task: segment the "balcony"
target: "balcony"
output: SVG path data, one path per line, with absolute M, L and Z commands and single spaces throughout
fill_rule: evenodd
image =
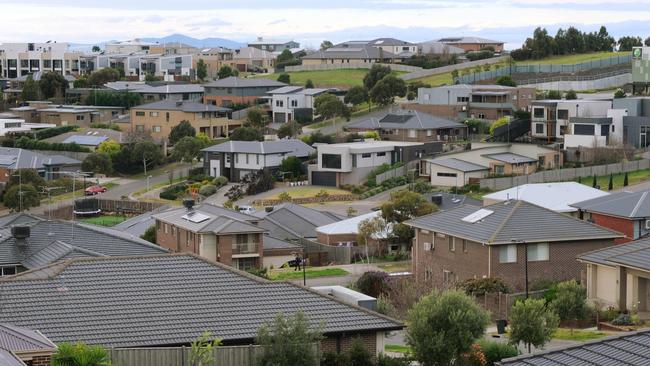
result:
M 232 255 L 251 254 L 258 254 L 259 252 L 259 243 L 233 243 L 232 246 Z

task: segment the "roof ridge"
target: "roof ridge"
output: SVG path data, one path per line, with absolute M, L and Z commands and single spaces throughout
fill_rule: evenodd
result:
M 57 347 L 52 342 L 48 343 L 41 340 L 35 338 L 25 333 L 19 331 L 24 330 L 35 333 L 48 340 L 45 336 L 41 334 L 38 330 L 34 330 L 27 328 L 7 323 L 0 323 L 0 328 L 4 329 L 5 332 L 11 333 L 12 336 L 19 338 L 23 341 L 34 344 L 51 348 Z M 7 348 L 0 347 L 1 348 L 5 349 Z M 32 350 L 37 350 L 36 348 Z M 23 352 L 23 350 L 20 351 Z
M 631 212 L 631 216 L 634 217 L 635 217 L 641 205 L 646 198 L 648 193 L 649 192 L 645 191 L 643 192 L 642 193 L 641 198 L 640 198 L 635 206 Z
M 519 200 L 516 200 L 516 202 L 514 206 L 506 216 L 493 233 L 488 240 L 488 244 L 490 244 L 498 235 L 505 226 L 514 213 L 520 206 L 523 201 Z M 508 200 L 508 201 L 496 203 L 495 205 L 500 203 L 504 205 L 507 205 L 510 200 Z M 483 206 L 486 207 L 490 207 L 488 206 Z

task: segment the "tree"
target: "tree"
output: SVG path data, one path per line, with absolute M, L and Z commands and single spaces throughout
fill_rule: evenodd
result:
M 202 58 L 197 61 L 196 71 L 196 75 L 199 80 L 203 81 L 207 75 L 207 66 Z
M 504 86 L 508 86 L 515 87 L 517 86 L 516 82 L 508 75 L 505 75 L 498 77 L 496 81 L 496 84 Z
M 281 65 L 283 66 L 287 64 L 292 62 L 295 58 L 292 52 L 288 49 L 284 49 L 277 57 L 276 62 L 277 65 Z
M 380 80 L 391 73 L 390 67 L 374 63 L 370 69 L 363 79 L 363 83 L 367 90 L 371 90 Z
M 218 79 L 223 79 L 231 76 L 235 76 L 232 68 L 228 65 L 224 65 L 218 70 L 217 75 Z
M 154 244 L 156 244 L 156 227 L 157 226 L 153 225 L 148 228 L 145 231 L 140 237 L 142 239 L 150 242 Z
M 366 254 L 368 254 L 367 249 L 367 245 L 370 239 L 374 238 L 378 240 L 383 238 L 383 234 L 386 230 L 387 225 L 386 221 L 383 217 L 379 216 L 375 216 L 359 222 L 358 226 L 357 245 L 366 245 Z
M 573 320 L 577 322 L 578 320 L 586 318 L 589 312 L 589 308 L 587 304 L 587 295 L 586 288 L 578 283 L 575 279 L 569 281 L 561 282 L 555 286 L 555 298 L 550 302 L 551 307 L 562 321 L 566 321 Z
M 264 115 L 259 108 L 252 108 L 248 110 L 246 118 L 246 126 L 249 127 L 261 130 L 264 128 L 265 124 Z
M 213 349 L 221 343 L 221 339 L 213 339 L 211 332 L 206 331 L 193 342 L 192 341 L 189 356 L 189 362 L 190 366 L 208 366 L 213 364 L 214 358 Z
M 620 88 L 615 91 L 614 98 L 625 98 L 626 96 L 626 92 L 625 94 L 624 90 Z
M 88 155 L 83 161 L 80 168 L 84 171 L 109 175 L 113 171 L 111 158 L 108 154 L 96 152 Z
M 332 42 L 328 40 L 324 40 L 320 45 L 320 50 L 323 51 L 328 49 L 334 46 Z
M 281 172 L 290 172 L 293 178 L 299 178 L 302 174 L 302 163 L 298 157 L 292 156 L 288 156 L 282 160 L 280 167 Z
M 254 128 L 248 127 L 239 127 L 234 130 L 230 135 L 230 141 L 264 141 L 264 137 L 263 133 L 259 130 Z
M 113 140 L 108 140 L 101 142 L 98 146 L 95 152 L 107 154 L 108 156 L 112 158 L 116 156 L 119 153 L 121 149 L 121 145 L 117 142 Z
M 26 169 L 24 168 L 13 171 L 6 186 L 9 187 L 16 185 L 23 184 L 31 184 L 35 187 L 42 187 L 46 185 L 45 179 L 39 175 L 35 169 Z
M 132 156 L 131 160 L 135 163 L 140 165 L 144 170 L 144 164 L 146 161 L 147 169 L 162 164 L 164 161 L 164 155 L 161 148 L 155 143 L 151 141 L 141 141 L 136 143 L 133 147 L 132 152 Z M 125 149 L 120 150 L 125 152 Z
M 355 284 L 355 287 L 362 293 L 372 297 L 378 298 L 383 295 L 386 295 L 390 290 L 390 283 L 389 285 L 390 278 L 388 273 L 380 271 L 367 271 L 359 278 Z
M 313 89 L 314 87 L 314 85 L 311 79 L 307 79 L 306 83 L 305 84 L 305 89 Z
M 259 328 L 256 339 L 256 343 L 264 348 L 258 364 L 261 366 L 284 365 L 295 365 L 314 366 L 319 364 L 317 352 L 312 345 L 315 342 L 319 342 L 322 338 L 322 333 L 320 327 L 315 330 L 310 330 L 309 321 L 303 312 L 299 311 L 292 316 L 285 316 L 281 313 L 276 316 L 275 320 L 271 323 L 266 323 Z
M 546 98 L 549 99 L 554 100 L 558 100 L 562 99 L 561 93 L 557 90 L 549 90 L 547 93 Z
M 200 140 L 195 137 L 189 136 L 185 136 L 179 140 L 174 146 L 171 156 L 175 161 L 179 161 L 183 162 L 190 163 L 199 158 L 203 144 Z
M 325 93 L 318 96 L 314 101 L 314 107 L 315 113 L 321 116 L 326 120 L 332 118 L 340 116 L 349 116 L 349 112 L 347 108 L 343 102 L 338 98 L 334 95 L 329 93 Z
M 294 121 L 290 121 L 283 124 L 282 125 L 278 130 L 277 135 L 280 139 L 287 137 L 293 138 L 295 136 L 302 134 L 302 128 L 298 123 Z
M 55 97 L 63 97 L 69 85 L 68 81 L 66 80 L 64 76 L 58 73 L 49 71 L 43 74 L 38 84 L 43 97 L 47 99 Z
M 610 173 L 609 181 L 608 186 L 608 190 L 610 190 L 610 192 L 613 188 L 613 174 Z
M 97 53 L 101 52 L 101 50 L 99 46 L 95 45 L 91 48 L 93 49 L 91 50 L 93 53 Z
M 510 120 L 508 116 L 505 116 L 498 119 L 490 125 L 489 130 L 490 135 L 494 135 L 494 132 L 497 128 L 502 126 L 508 124 Z
M 40 100 L 39 94 L 39 90 L 38 83 L 32 79 L 32 75 L 28 75 L 24 84 L 21 94 L 21 98 L 23 102 L 28 101 Z
M 441 293 L 436 290 L 430 294 L 422 298 L 408 313 L 407 343 L 411 346 L 414 358 L 424 366 L 445 366 L 458 364 L 462 354 L 466 353 L 478 338 L 482 337 L 489 322 L 489 314 L 477 305 L 472 298 L 460 291 L 454 290 Z
M 80 342 L 75 344 L 67 343 L 59 344 L 56 351 L 52 357 L 52 366 L 107 366 L 111 365 L 107 351 L 100 346 L 95 345 L 90 346 Z
M 169 141 L 172 145 L 184 137 L 190 136 L 191 137 L 196 137 L 196 129 L 191 125 L 189 121 L 185 120 L 181 120 L 179 124 L 173 127 L 172 128 L 169 135 Z
M 34 185 L 28 183 L 28 184 L 23 183 L 22 185 L 18 184 L 12 186 L 5 191 L 3 197 L 4 205 L 9 208 L 17 210 L 24 210 L 32 207 L 36 207 L 40 205 L 40 199 L 39 194 Z M 22 196 L 22 202 L 20 201 Z
M 568 100 L 576 100 L 577 98 L 577 93 L 573 90 L 571 89 L 565 93 L 565 99 Z
M 88 78 L 88 85 L 91 87 L 100 87 L 109 82 L 113 82 L 119 80 L 121 76 L 119 70 L 112 68 L 104 68 L 99 70 L 98 70 L 91 73 Z
M 620 51 L 632 51 L 633 47 L 638 47 L 642 46 L 643 42 L 641 38 L 639 37 L 628 36 L 624 36 L 618 39 L 619 52 Z
M 282 73 L 278 76 L 277 81 L 287 84 L 290 84 L 290 75 L 286 73 Z
M 391 200 L 382 205 L 382 217 L 389 223 L 393 223 L 392 235 L 397 238 L 400 242 L 409 244 L 414 235 L 413 229 L 403 223 L 404 221 L 432 213 L 438 210 L 438 207 L 432 203 L 427 201 L 421 194 L 407 190 L 402 190 L 391 194 Z
M 346 94 L 343 101 L 347 104 L 358 105 L 367 101 L 368 101 L 369 97 L 368 91 L 365 87 L 361 86 L 355 86 L 350 88 Z
M 359 366 L 376 366 L 373 360 L 374 354 L 369 351 L 365 346 L 361 338 L 357 337 L 352 341 L 348 355 L 350 361 L 350 365 Z
M 406 94 L 406 85 L 405 81 L 392 75 L 387 75 L 378 82 L 375 85 L 369 92 L 371 101 L 380 105 L 388 105 L 394 103 L 395 97 L 404 97 Z
M 517 345 L 523 342 L 528 348 L 529 354 L 531 351 L 531 346 L 541 347 L 551 340 L 553 334 L 557 328 L 559 321 L 558 316 L 551 310 L 546 307 L 544 299 L 535 299 L 529 298 L 525 300 L 516 302 L 510 313 L 510 344 Z

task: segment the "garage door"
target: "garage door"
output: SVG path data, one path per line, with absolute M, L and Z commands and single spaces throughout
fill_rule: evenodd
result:
M 336 187 L 336 172 L 323 172 L 314 171 L 312 174 L 312 185 L 329 186 Z

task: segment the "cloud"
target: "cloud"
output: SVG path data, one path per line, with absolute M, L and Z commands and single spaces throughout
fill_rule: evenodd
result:
M 288 22 L 287 21 L 287 19 L 279 19 L 275 20 L 271 22 L 267 23 L 267 25 L 274 25 L 284 23 Z

